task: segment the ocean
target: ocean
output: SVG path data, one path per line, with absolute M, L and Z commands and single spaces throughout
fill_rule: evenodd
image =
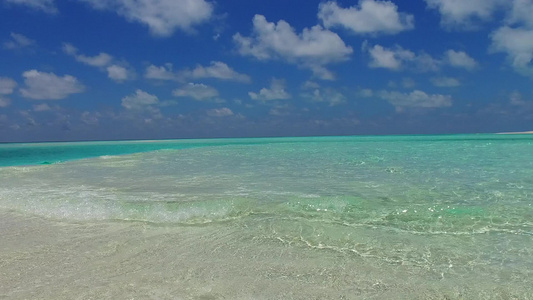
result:
M 384 299 L 533 299 L 533 135 L 474 135 L 271 138 L 0 144 L 0 298 L 13 299 Z

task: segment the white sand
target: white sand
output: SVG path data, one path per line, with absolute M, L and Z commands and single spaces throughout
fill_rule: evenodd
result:
M 7 299 L 494 299 L 509 298 L 524 299 L 531 298 L 531 290 L 515 290 L 513 285 L 498 285 L 485 278 L 455 278 L 411 265 L 395 264 L 325 250 L 309 249 L 246 235 L 235 231 L 235 227 L 222 224 L 218 226 L 159 226 L 140 223 L 117 222 L 95 223 L 83 223 L 61 222 L 0 211 L 0 299 Z

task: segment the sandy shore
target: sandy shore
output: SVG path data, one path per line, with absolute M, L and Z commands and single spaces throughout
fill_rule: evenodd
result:
M 499 134 L 533 134 L 533 131 L 525 131 L 521 132 L 506 132 L 496 133 Z
M 444 275 L 436 271 L 407 264 L 397 264 L 326 250 L 309 249 L 245 234 L 226 224 L 214 226 L 160 226 L 129 222 L 76 223 L 55 221 L 7 212 L 0 212 L 0 298 L 5 299 L 505 299 L 527 299 L 533 296 L 531 289 L 519 282 L 499 284 L 487 274 L 487 278 Z

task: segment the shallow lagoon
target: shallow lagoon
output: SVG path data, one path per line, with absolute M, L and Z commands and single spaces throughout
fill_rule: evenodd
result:
M 65 143 L 68 155 L 43 159 L 37 154 L 25 162 L 36 164 L 42 161 L 58 162 L 46 165 L 22 165 L 16 154 L 19 149 L 31 154 L 36 144 L 12 144 L 0 146 L 0 152 L 11 146 L 10 157 L 5 156 L 0 169 L 0 199 L 2 240 L 0 251 L 2 296 L 9 298 L 50 298 L 255 299 L 358 299 L 362 298 L 437 299 L 480 299 L 533 298 L 530 280 L 533 274 L 533 162 L 533 135 L 464 135 L 452 136 L 344 137 L 167 141 L 137 142 Z M 59 146 L 55 144 L 37 144 L 42 148 Z

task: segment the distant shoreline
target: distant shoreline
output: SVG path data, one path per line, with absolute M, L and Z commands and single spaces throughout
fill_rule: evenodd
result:
M 499 134 L 533 134 L 533 131 L 525 131 L 521 132 L 506 132 L 496 133 Z

